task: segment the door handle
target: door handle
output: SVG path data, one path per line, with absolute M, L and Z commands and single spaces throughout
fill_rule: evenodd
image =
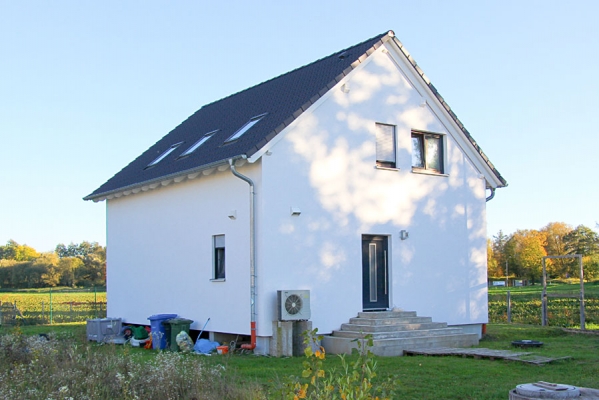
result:
M 384 254 L 384 290 L 386 296 L 388 294 L 387 275 L 387 252 L 385 249 Z

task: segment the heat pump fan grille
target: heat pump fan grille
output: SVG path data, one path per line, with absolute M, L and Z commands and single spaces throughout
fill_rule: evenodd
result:
M 294 321 L 309 320 L 311 315 L 310 310 L 310 294 L 309 290 L 277 290 L 277 316 L 279 321 Z
M 303 302 L 300 296 L 293 294 L 291 294 L 286 298 L 285 303 L 285 309 L 289 315 L 294 315 L 300 312 L 303 306 Z

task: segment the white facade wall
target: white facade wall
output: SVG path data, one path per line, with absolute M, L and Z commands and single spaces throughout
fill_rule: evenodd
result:
M 190 328 L 200 330 L 209 317 L 208 331 L 245 334 L 250 334 L 249 245 L 249 191 L 247 183 L 233 176 L 231 171 L 227 170 L 191 180 L 146 192 L 107 201 L 107 254 L 108 316 L 121 318 L 130 323 L 149 324 L 147 317 L 154 314 L 173 313 L 195 321 Z M 213 282 L 213 248 L 212 235 L 224 234 L 226 243 L 226 279 L 222 282 Z M 250 165 L 243 170 L 260 184 L 259 165 Z M 231 210 L 236 210 L 236 219 L 232 220 L 228 216 Z
M 414 76 L 402 74 L 389 54 L 378 50 L 268 145 L 270 151 L 255 162 L 237 169 L 255 181 L 257 196 L 257 336 L 272 336 L 272 321 L 276 319 L 276 290 L 310 289 L 313 326 L 328 334 L 362 310 L 362 272 L 361 235 L 366 234 L 389 235 L 390 306 L 410 310 L 449 324 L 487 323 L 485 181 L 472 160 L 471 149 L 464 149 L 451 121 L 438 110 Z M 249 241 L 249 185 L 225 171 L 133 195 L 107 201 L 108 315 L 133 323 L 147 324 L 150 314 L 175 313 L 195 321 L 191 329 L 200 329 L 209 317 L 208 331 L 250 334 Z M 445 135 L 445 175 L 414 174 L 411 169 L 411 129 L 430 131 Z M 377 122 L 397 126 L 397 170 L 375 169 L 375 126 Z M 212 235 L 226 235 L 226 281 L 212 282 Z M 409 240 L 399 239 L 399 230 L 409 230 Z M 299 216 L 291 216 L 291 206 L 302 210 Z M 238 217 L 233 220 L 227 216 L 234 209 Z
M 262 300 L 260 307 L 260 325 L 268 328 L 276 317 L 276 291 L 280 289 L 311 289 L 312 324 L 322 333 L 330 333 L 362 310 L 362 271 L 361 234 L 389 235 L 391 293 L 389 305 L 418 313 L 449 324 L 487 323 L 485 191 L 485 181 L 454 140 L 451 126 L 436 115 L 406 76 L 401 73 L 388 54 L 377 52 L 361 67 L 356 70 L 286 130 L 262 160 L 264 181 L 259 259 L 261 282 L 259 289 Z M 445 134 L 445 175 L 427 175 L 411 171 L 411 129 Z M 395 125 L 397 129 L 397 170 L 375 169 L 375 126 L 376 122 Z M 399 237 L 399 230 L 408 230 L 410 237 L 402 242 Z M 301 216 L 291 216 L 290 207 L 301 208 Z

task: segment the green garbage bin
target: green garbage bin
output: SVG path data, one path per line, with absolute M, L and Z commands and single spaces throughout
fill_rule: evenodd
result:
M 177 335 L 184 330 L 189 335 L 190 325 L 195 321 L 187 319 L 178 317 L 166 320 L 162 322 L 165 328 L 165 334 L 167 342 L 166 348 L 170 350 L 175 352 L 180 351 L 176 340 Z

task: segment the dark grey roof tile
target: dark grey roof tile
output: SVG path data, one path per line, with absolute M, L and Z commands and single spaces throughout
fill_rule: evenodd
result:
M 309 101 L 307 102 L 301 106 L 301 108 L 304 112 L 305 111 L 314 103 L 310 101 Z
M 289 126 L 295 119 L 295 117 L 291 116 L 284 121 L 283 122 L 284 125 Z
M 280 131 L 277 132 L 277 130 L 280 128 L 276 128 L 278 129 L 272 132 L 266 136 L 266 140 L 269 141 L 273 139 Z M 280 126 L 284 127 L 280 130 L 282 131 L 286 126 L 282 125 Z
M 391 32 L 386 32 L 356 45 L 279 76 L 206 105 L 202 107 L 111 178 L 91 194 L 85 197 L 86 200 L 98 198 L 143 184 L 148 184 L 189 171 L 197 171 L 204 167 L 215 165 L 233 157 L 253 154 L 279 133 L 342 79 L 386 41 L 394 38 L 395 42 L 415 67 L 415 62 Z M 229 143 L 223 143 L 254 116 L 269 113 L 238 139 Z M 178 158 L 186 149 L 204 134 L 218 129 L 217 133 L 188 157 Z M 145 167 L 173 144 L 180 142 L 185 143 L 151 168 Z M 420 74 L 446 109 L 450 111 L 449 107 L 431 84 Z M 469 134 L 463 129 L 464 133 L 470 138 Z

